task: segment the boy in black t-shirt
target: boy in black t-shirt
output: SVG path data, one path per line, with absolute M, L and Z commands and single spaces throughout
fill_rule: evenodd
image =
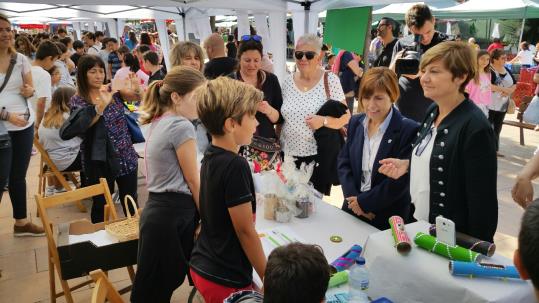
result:
M 254 226 L 256 207 L 255 192 L 250 168 L 246 160 L 238 155 L 239 147 L 250 143 L 258 123 L 255 116 L 259 102 L 263 99 L 263 93 L 252 86 L 229 78 L 221 77 L 210 81 L 195 91 L 198 116 L 212 137 L 212 143 L 208 148 L 204 156 L 201 169 L 200 200 L 201 231 L 192 254 L 190 263 L 193 282 L 207 303 L 221 302 L 235 291 L 252 289 L 252 275 L 253 267 L 263 280 L 266 260 L 260 240 Z

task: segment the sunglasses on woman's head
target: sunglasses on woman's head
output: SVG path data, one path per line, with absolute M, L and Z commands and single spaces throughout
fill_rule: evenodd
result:
M 258 35 L 244 35 L 241 37 L 241 41 L 248 41 L 253 40 L 257 42 L 261 42 L 262 41 L 262 37 Z
M 300 60 L 305 56 L 307 60 L 311 60 L 316 56 L 316 52 L 312 51 L 305 51 L 307 52 L 301 51 L 295 51 L 294 55 L 297 60 Z

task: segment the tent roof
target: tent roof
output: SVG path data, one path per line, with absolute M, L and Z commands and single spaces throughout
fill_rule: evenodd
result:
M 484 0 L 469 0 L 468 2 L 448 8 L 436 10 L 433 14 L 438 17 L 449 18 L 492 18 L 511 19 L 534 18 L 539 18 L 539 3 L 529 0 L 488 0 L 488 2 Z
M 383 17 L 388 17 L 399 20 L 405 19 L 404 18 L 405 13 L 414 5 L 417 4 L 423 4 L 426 2 L 410 2 L 408 3 L 394 3 L 386 6 L 377 10 L 373 11 L 373 19 L 377 20 Z M 432 10 L 454 6 L 457 2 L 453 0 L 441 0 L 437 1 L 433 1 L 429 2 L 429 5 Z

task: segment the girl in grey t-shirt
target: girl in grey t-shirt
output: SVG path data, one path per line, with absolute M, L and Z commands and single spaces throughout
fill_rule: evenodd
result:
M 196 157 L 196 135 L 194 127 L 190 121 L 197 118 L 196 104 L 192 96 L 193 90 L 205 82 L 204 76 L 198 71 L 188 67 L 178 66 L 169 71 L 164 80 L 154 81 L 149 87 L 144 99 L 142 123 L 150 124 L 145 147 L 145 162 L 149 197 L 140 220 L 138 267 L 131 295 L 131 302 L 169 302 L 174 290 L 181 285 L 186 276 L 195 233 L 199 191 L 199 174 Z

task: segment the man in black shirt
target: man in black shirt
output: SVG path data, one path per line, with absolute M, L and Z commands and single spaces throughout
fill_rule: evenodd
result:
M 431 99 L 424 97 L 423 90 L 420 84 L 420 80 L 419 75 L 399 75 L 400 97 L 396 103 L 397 107 L 404 116 L 413 119 L 418 122 L 422 122 L 427 109 L 433 101 Z M 413 35 L 421 35 L 420 48 L 420 53 L 422 54 L 432 47 L 444 41 L 448 40 L 448 36 L 434 29 L 435 19 L 427 5 L 421 4 L 416 4 L 410 8 L 406 14 L 405 19 L 407 25 Z M 401 39 L 396 42 L 393 52 L 393 60 L 390 68 L 395 69 L 395 60 L 403 56 L 407 44 L 405 39 Z
M 75 53 L 71 55 L 71 60 L 74 62 L 75 66 L 78 64 L 78 61 L 81 56 L 84 55 L 84 43 L 81 41 L 77 40 L 73 42 L 73 48 L 75 51 Z
M 373 64 L 374 67 L 384 66 L 389 67 L 391 63 L 393 55 L 393 50 L 395 45 L 398 40 L 394 37 L 393 32 L 395 26 L 395 22 L 392 18 L 383 17 L 379 23 L 377 29 L 377 35 L 381 40 L 383 45 L 383 49 L 381 54 L 376 58 Z
M 143 64 L 145 69 L 149 72 L 150 72 L 150 76 L 148 81 L 148 85 L 157 80 L 163 80 L 165 76 L 165 74 L 162 69 L 161 65 L 159 63 L 159 57 L 157 53 L 152 51 L 147 51 L 143 56 Z
M 219 34 L 215 33 L 208 37 L 204 43 L 204 47 L 208 56 L 209 60 L 205 65 L 204 70 L 204 74 L 207 79 L 214 79 L 220 76 L 227 75 L 231 73 L 235 70 L 238 63 L 236 59 L 227 57 L 225 53 L 225 46 L 223 38 Z
M 227 52 L 227 56 L 230 58 L 234 58 L 235 59 L 237 55 L 237 48 L 234 39 L 234 35 L 228 35 L 228 41 L 226 45 Z

